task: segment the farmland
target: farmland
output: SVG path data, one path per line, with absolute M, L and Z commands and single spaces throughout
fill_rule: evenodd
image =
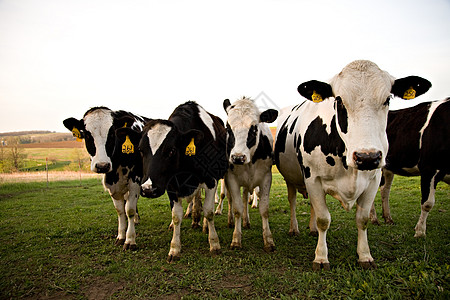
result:
M 169 264 L 166 259 L 172 234 L 167 230 L 171 217 L 167 196 L 156 199 L 140 198 L 139 203 L 140 223 L 137 227 L 138 251 L 125 252 L 114 244 L 117 227 L 117 217 L 109 196 L 103 189 L 97 178 L 80 181 L 65 181 L 51 182 L 48 188 L 41 182 L 2 183 L 0 187 L 0 234 L 2 243 L 1 258 L 3 270 L 0 276 L 0 298 L 51 299 L 111 299 L 137 298 L 173 299 L 226 298 L 230 299 L 267 298 L 293 299 L 297 298 L 400 299 L 448 299 L 450 295 L 450 202 L 450 186 L 439 182 L 436 194 L 436 204 L 428 218 L 427 238 L 414 239 L 414 227 L 420 213 L 419 202 L 419 178 L 396 177 L 391 194 L 391 210 L 396 225 L 369 226 L 368 236 L 372 254 L 378 266 L 376 270 L 363 271 L 357 264 L 356 245 L 357 236 L 354 209 L 350 212 L 343 210 L 338 201 L 331 198 L 327 201 L 332 218 L 328 239 L 331 271 L 312 272 L 312 264 L 317 238 L 308 235 L 309 203 L 299 196 L 297 211 L 299 222 L 300 236 L 289 237 L 289 208 L 285 184 L 281 176 L 275 172 L 270 201 L 270 224 L 277 249 L 275 253 L 264 253 L 263 248 L 261 221 L 258 210 L 250 209 L 251 228 L 243 231 L 242 250 L 229 250 L 233 230 L 226 225 L 226 215 L 216 216 L 215 221 L 223 252 L 216 256 L 210 256 L 207 236 L 197 229 L 191 229 L 189 220 L 183 220 L 181 232 L 182 256 L 179 261 Z M 377 213 L 381 214 L 379 194 L 377 196 Z

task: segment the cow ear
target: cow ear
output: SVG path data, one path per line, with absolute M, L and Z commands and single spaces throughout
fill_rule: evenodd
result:
M 278 115 L 278 111 L 273 109 L 268 109 L 260 114 L 260 122 L 271 123 L 275 121 L 277 119 Z
M 306 82 L 299 85 L 297 90 L 301 95 L 309 100 L 310 100 L 317 103 L 323 101 L 323 99 L 325 99 L 333 96 L 332 87 L 327 83 L 322 82 L 314 80 L 313 80 Z
M 231 105 L 231 103 L 229 99 L 225 99 L 223 102 L 223 107 L 225 111 L 226 112 L 227 112 L 227 108 Z
M 192 129 L 188 131 L 181 134 L 181 144 L 180 146 L 182 151 L 184 151 L 184 154 L 188 156 L 196 155 L 196 144 L 198 145 L 199 142 L 203 139 L 204 135 L 201 131 L 194 129 Z
M 125 154 L 129 154 L 133 153 L 138 150 L 137 148 L 139 144 L 141 136 L 141 133 L 131 129 L 127 127 L 123 127 L 116 130 L 116 134 L 117 140 L 118 143 L 121 148 L 121 152 Z
M 416 76 L 410 76 L 400 79 L 396 79 L 392 87 L 391 92 L 394 95 L 407 100 L 413 99 L 418 96 L 422 95 L 428 91 L 432 84 L 427 80 L 423 78 Z
M 114 120 L 114 125 L 116 128 L 127 127 L 131 127 L 135 121 L 135 119 L 129 116 L 125 116 L 118 119 Z
M 84 138 L 84 129 L 85 129 L 83 120 L 79 120 L 74 118 L 68 118 L 63 121 L 64 126 L 70 131 L 72 132 L 73 136 L 77 138 L 77 141 L 82 141 L 80 140 Z

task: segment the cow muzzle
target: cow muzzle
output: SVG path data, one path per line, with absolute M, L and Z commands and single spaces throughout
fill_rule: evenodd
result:
M 161 192 L 160 191 L 159 189 L 155 187 L 145 188 L 141 186 L 141 196 L 148 198 L 156 198 L 161 196 L 164 192 L 165 191 Z
M 97 173 L 107 173 L 111 171 L 111 163 L 107 162 L 100 162 L 95 164 L 95 170 L 92 171 L 95 171 Z
M 231 155 L 231 163 L 238 165 L 242 165 L 246 163 L 246 155 L 242 154 L 237 154 L 235 155 Z
M 353 155 L 353 159 L 359 171 L 360 170 L 373 170 L 381 167 L 382 156 L 382 152 L 381 151 L 377 151 L 375 152 L 354 152 Z

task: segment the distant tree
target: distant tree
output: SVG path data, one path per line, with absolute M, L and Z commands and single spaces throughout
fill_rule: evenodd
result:
M 23 164 L 26 157 L 26 153 L 25 155 L 23 148 L 20 146 L 20 142 L 18 138 L 14 138 L 9 141 L 8 145 L 9 151 L 10 149 L 9 157 L 11 169 L 10 171 L 18 171 Z

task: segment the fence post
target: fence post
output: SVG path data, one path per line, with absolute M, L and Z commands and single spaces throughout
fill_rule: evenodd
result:
M 47 185 L 47 189 L 49 185 L 48 172 L 48 157 L 46 157 L 46 171 Z
M 82 172 L 81 165 L 81 159 L 79 156 L 79 174 L 80 188 L 82 186 L 81 175 L 81 170 Z

